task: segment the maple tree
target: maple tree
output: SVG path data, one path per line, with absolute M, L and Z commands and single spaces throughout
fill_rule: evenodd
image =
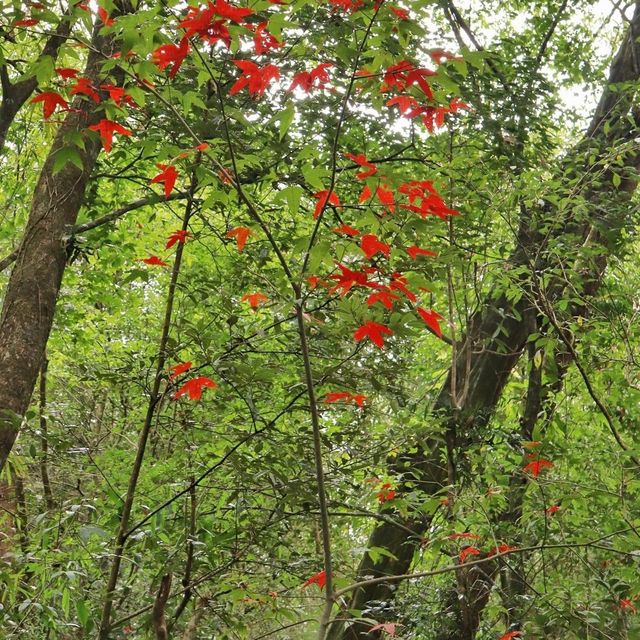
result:
M 402 3 L 359 0 L 159 3 L 154 0 L 14 3 L 0 12 L 0 147 L 6 226 L 2 231 L 4 303 L 0 327 L 0 460 L 4 537 L 0 618 L 10 637 L 63 637 L 71 629 L 84 637 L 209 637 L 314 637 L 325 640 L 557 637 L 632 637 L 638 627 L 634 595 L 640 588 L 629 559 L 634 554 L 636 340 L 634 194 L 638 163 L 633 98 L 640 7 L 617 7 L 615 27 L 590 32 L 584 15 L 598 16 L 593 4 Z M 573 112 L 562 100 L 577 86 L 600 83 L 612 43 L 622 43 L 590 125 L 585 104 Z

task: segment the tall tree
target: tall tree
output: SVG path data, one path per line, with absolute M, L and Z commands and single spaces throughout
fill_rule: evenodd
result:
M 80 95 L 72 105 L 72 109 L 60 127 L 42 169 L 33 197 L 31 211 L 5 293 L 0 318 L 0 341 L 2 373 L 0 379 L 0 470 L 4 466 L 17 436 L 22 418 L 30 402 L 53 321 L 55 306 L 70 248 L 68 242 L 84 197 L 86 187 L 101 148 L 100 140 L 93 138 L 74 150 L 76 161 L 59 164 L 69 146 L 69 139 L 75 134 L 80 135 L 89 126 L 97 124 L 105 113 L 91 101 Z M 113 37 L 102 34 L 103 25 L 100 20 L 94 28 L 84 74 L 89 87 L 99 87 L 107 76 L 102 70 L 103 63 L 115 52 Z
M 506 268 L 517 276 L 523 295 L 514 303 L 506 294 L 488 297 L 479 313 L 474 316 L 459 349 L 455 369 L 450 372 L 431 411 L 445 422 L 445 428 L 456 447 L 463 447 L 487 426 L 513 369 L 519 361 L 529 334 L 526 318 L 557 301 L 568 284 L 562 273 L 584 271 L 584 252 L 561 254 L 558 243 L 598 248 L 594 259 L 597 270 L 586 269 L 589 279 L 578 284 L 583 289 L 596 290 L 610 255 L 619 247 L 620 235 L 632 210 L 630 198 L 636 188 L 640 158 L 634 146 L 628 146 L 638 132 L 634 105 L 635 87 L 619 90 L 640 79 L 640 51 L 635 34 L 640 33 L 640 3 L 636 2 L 634 12 L 623 41 L 611 65 L 608 81 L 584 138 L 560 164 L 557 174 L 560 186 L 557 198 L 572 191 L 576 180 L 595 171 L 604 172 L 600 184 L 589 187 L 584 195 L 585 210 L 578 215 L 571 209 L 560 210 L 547 200 L 542 207 L 531 209 L 523 206 L 514 250 Z M 364 554 L 358 570 L 358 580 L 407 574 L 423 534 L 429 525 L 429 517 L 409 517 L 397 524 L 384 522 L 374 527 L 367 547 L 382 547 L 391 553 L 374 561 L 369 554 Z M 400 455 L 390 471 L 405 478 L 405 486 L 418 489 L 428 496 L 441 494 L 449 481 L 442 440 L 433 438 L 424 443 L 416 443 L 417 451 Z M 347 609 L 359 611 L 393 600 L 396 589 L 395 582 L 376 581 L 355 590 Z M 351 624 L 334 623 L 327 637 L 351 639 L 372 637 L 369 624 L 355 622 Z M 623 158 L 619 167 L 608 167 L 606 160 L 614 149 Z M 476 622 L 458 630 L 463 638 L 474 638 Z M 544 286 L 542 276 L 552 275 L 551 281 Z M 457 386 L 451 385 L 453 375 Z

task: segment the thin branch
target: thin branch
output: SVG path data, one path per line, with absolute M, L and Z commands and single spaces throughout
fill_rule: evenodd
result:
M 603 541 L 628 532 L 632 529 L 628 527 L 586 542 L 546 544 L 520 548 L 498 553 L 476 560 L 464 562 L 464 567 L 469 567 L 486 563 L 507 555 L 528 553 L 550 549 L 595 547 L 612 552 L 618 551 L 598 544 Z M 352 584 L 335 592 L 335 599 L 360 588 L 371 585 L 393 582 L 399 582 L 410 579 L 430 577 L 460 570 L 461 564 L 453 564 L 435 570 L 387 576 L 365 580 Z
M 177 192 L 172 194 L 167 198 L 160 195 L 155 195 L 145 198 L 138 199 L 99 218 L 73 227 L 71 234 L 76 235 L 91 230 L 120 218 L 131 211 L 144 207 L 144 206 L 188 198 L 189 194 L 185 192 Z M 16 260 L 19 253 L 19 247 L 12 252 L 0 260 L 0 271 L 2 271 L 12 264 Z

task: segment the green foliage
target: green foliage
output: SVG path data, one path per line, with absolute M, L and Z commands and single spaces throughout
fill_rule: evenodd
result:
M 115 15 L 113 30 L 121 56 L 105 62 L 106 82 L 121 85 L 137 107 L 110 101 L 103 115 L 134 131 L 132 138 L 116 137 L 112 153 L 101 153 L 78 219 L 80 226 L 154 193 L 157 164 L 176 166 L 180 175 L 174 193 L 192 192 L 192 198 L 148 202 L 94 229 L 70 234 L 69 257 L 47 352 L 49 363 L 45 404 L 35 395 L 4 478 L 9 496 L 22 480 L 27 492 L 4 505 L 8 535 L 0 543 L 3 556 L 0 622 L 5 638 L 94 638 L 141 426 L 152 402 L 152 428 L 138 484 L 115 601 L 111 638 L 152 638 L 151 610 L 162 575 L 174 574 L 174 592 L 166 612 L 176 639 L 198 618 L 197 638 L 313 638 L 323 601 L 317 585 L 301 586 L 324 566 L 312 428 L 295 309 L 300 302 L 282 265 L 290 269 L 304 305 L 326 478 L 336 589 L 352 584 L 364 553 L 374 562 L 397 557 L 384 546 L 368 546 L 368 532 L 382 518 L 402 524 L 417 514 L 429 520 L 411 570 L 430 572 L 452 564 L 467 542 L 450 539 L 453 532 L 477 533 L 483 552 L 503 544 L 532 549 L 499 560 L 501 576 L 515 567 L 524 577 L 526 591 L 515 595 L 497 581 L 483 614 L 477 639 L 498 638 L 512 623 L 522 624 L 528 638 L 634 638 L 640 623 L 624 602 L 640 592 L 637 570 L 638 480 L 631 453 L 637 454 L 637 252 L 635 221 L 613 226 L 614 213 L 629 207 L 624 172 L 636 142 L 584 150 L 584 164 L 566 158 L 591 110 L 587 93 L 579 104 L 566 102 L 566 92 L 599 82 L 617 35 L 607 24 L 597 43 L 593 2 L 575 2 L 552 30 L 558 7 L 546 2 L 474 2 L 467 16 L 483 48 L 456 50 L 461 26 L 443 3 L 407 2 L 411 21 L 401 20 L 384 6 L 348 13 L 322 2 L 254 3 L 252 9 L 285 44 L 258 59 L 278 64 L 281 77 L 262 97 L 229 91 L 241 73 L 231 60 L 253 60 L 247 25 L 230 22 L 231 46 L 197 44 L 173 80 L 151 60 L 158 46 L 178 43 L 176 21 L 186 16 L 181 3 L 144 0 L 131 15 Z M 533 308 L 536 324 L 528 334 L 529 357 L 518 363 L 491 419 L 457 435 L 453 485 L 431 496 L 401 457 L 440 442 L 445 465 L 447 429 L 444 418 L 430 413 L 468 328 L 487 299 L 515 305 L 495 308 L 498 348 L 519 305 L 536 288 L 565 291 L 549 308 Z M 1 245 L 6 255 L 18 246 L 47 149 L 58 124 L 41 122 L 41 106 L 26 104 L 11 128 L 0 169 Z M 358 613 L 372 621 L 398 621 L 397 638 L 435 640 L 455 618 L 448 598 L 456 577 L 450 572 L 401 583 L 395 600 Z M 432 132 L 387 106 L 380 75 L 405 58 L 427 66 L 430 52 L 443 46 L 461 56 L 432 66 L 433 105 L 448 105 L 455 95 L 472 105 Z M 70 91 L 54 69 L 82 66 L 90 16 L 77 7 L 78 22 L 57 58 L 33 56 L 47 37 L 36 28 L 2 40 L 0 63 L 13 81 L 35 75 L 40 90 Z M 338 263 L 404 272 L 422 307 L 439 311 L 446 341 L 431 334 L 404 298 L 392 311 L 366 302 L 370 290 L 333 291 Z M 172 264 L 178 247 L 164 248 L 168 236 L 180 227 L 188 206 L 191 210 L 157 398 L 152 397 L 172 270 L 143 263 L 151 255 Z M 535 479 L 523 472 L 529 452 L 521 429 L 532 370 L 548 391 L 530 436 L 554 466 Z M 428 180 L 460 217 L 407 215 L 399 188 L 410 181 Z M 558 266 L 538 272 L 535 260 L 512 269 L 518 225 L 529 219 Z M 575 348 L 595 393 L 613 414 L 630 452 L 620 451 L 575 366 L 568 369 L 567 349 L 550 316 Z M 219 384 L 196 402 L 172 396 L 186 377 L 171 382 L 167 367 L 184 362 Z M 379 236 L 389 245 L 391 257 L 364 261 L 358 241 L 332 231 L 342 223 Z M 287 91 L 294 75 L 330 61 L 331 90 Z M 73 131 L 53 159 L 54 174 L 70 163 L 81 169 L 87 131 Z M 384 350 L 353 341 L 353 331 L 370 319 L 394 330 Z M 595 229 L 606 241 L 591 244 L 571 230 L 592 213 L 593 193 L 606 184 Z M 605 281 L 593 299 L 583 273 L 613 251 Z M 360 181 L 346 153 L 366 155 L 380 171 Z M 365 405 L 326 402 L 326 394 L 340 391 L 367 395 Z M 396 195 L 395 213 L 375 198 L 381 176 Z M 339 193 L 340 206 L 329 204 L 314 221 L 319 191 Z M 243 252 L 227 233 L 239 226 L 251 229 Z M 412 261 L 404 249 L 415 244 L 439 255 Z M 2 10 L 3 24 L 22 19 L 21 2 Z M 54 504 L 44 502 L 43 465 L 50 473 Z M 256 291 L 268 298 L 253 311 L 243 297 Z M 385 483 L 399 494 L 387 501 L 379 496 Z M 359 201 L 365 184 L 373 195 Z M 416 84 L 406 94 L 422 97 Z

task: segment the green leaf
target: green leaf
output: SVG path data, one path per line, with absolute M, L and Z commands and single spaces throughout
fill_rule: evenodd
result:
M 293 102 L 289 101 L 286 108 L 281 112 L 279 117 L 280 123 L 279 128 L 280 140 L 282 140 L 290 127 L 295 115 L 295 110 Z
M 31 75 L 35 75 L 39 86 L 43 86 L 49 83 L 54 74 L 55 70 L 54 59 L 48 55 L 44 55 L 34 65 L 31 71 Z
M 77 148 L 73 146 L 67 146 L 69 147 L 64 147 L 58 150 L 54 158 L 53 167 L 53 173 L 56 174 L 69 163 L 70 163 L 77 167 L 78 169 L 83 170 L 83 164 L 81 155 Z
M 84 600 L 76 600 L 76 611 L 78 619 L 81 625 L 85 628 L 88 626 L 90 613 L 88 608 Z

